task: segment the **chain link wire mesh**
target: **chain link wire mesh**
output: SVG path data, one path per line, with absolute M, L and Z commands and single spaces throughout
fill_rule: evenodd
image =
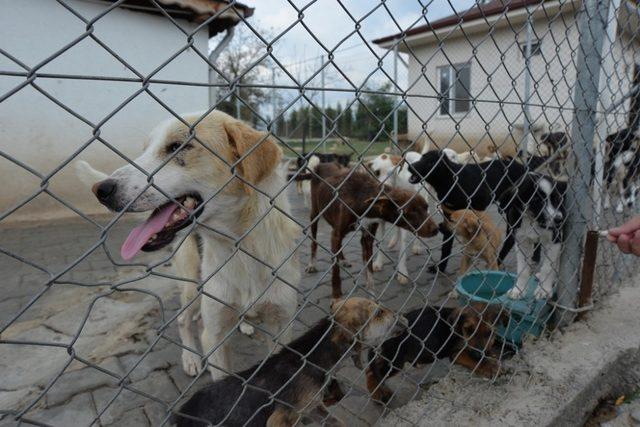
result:
M 638 49 L 640 11 L 633 1 L 478 1 L 461 8 L 445 1 L 416 1 L 411 13 L 387 1 L 357 4 L 341 1 L 281 2 L 293 18 L 270 31 L 257 26 L 253 10 L 236 1 L 99 1 L 61 0 L 28 8 L 32 2 L 2 2 L 8 20 L 0 46 L 2 137 L 0 152 L 8 191 L 0 214 L 2 266 L 9 298 L 2 300 L 0 342 L 4 383 L 0 382 L 0 423 L 38 425 L 169 425 L 190 420 L 199 425 L 289 425 L 301 423 L 380 425 L 391 410 L 402 421 L 402 404 L 416 398 L 439 399 L 428 387 L 453 375 L 471 382 L 485 377 L 488 388 L 514 381 L 525 371 L 520 354 L 558 326 L 566 325 L 638 271 L 634 262 L 604 243 L 597 251 L 593 292 L 582 280 L 585 235 L 616 226 L 634 215 L 640 160 L 637 130 L 640 117 Z M 307 18 L 325 7 L 349 25 L 329 37 Z M 28 19 L 52 22 L 54 44 L 17 29 Z M 292 57 L 288 40 L 293 35 L 320 49 L 320 55 Z M 146 115 L 170 117 L 152 131 L 131 122 L 148 123 Z M 97 216 L 90 188 L 111 213 Z M 97 51 L 96 63 L 74 69 L 74 63 Z M 206 111 L 188 114 L 195 99 L 209 101 Z M 62 143 L 68 130 L 83 136 L 82 142 Z M 105 58 L 117 64 L 119 72 L 106 73 Z M 157 32 L 135 32 L 130 25 L 148 26 Z M 140 68 L 132 51 L 150 60 Z M 371 31 L 371 16 L 386 24 Z M 27 14 L 42 6 L 49 16 Z M 106 104 L 92 110 L 92 97 Z M 51 211 L 67 220 L 47 220 Z

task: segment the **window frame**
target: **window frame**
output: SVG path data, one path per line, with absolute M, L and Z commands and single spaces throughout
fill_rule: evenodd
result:
M 539 39 L 532 40 L 531 43 L 531 53 L 530 58 L 532 58 L 536 56 L 541 56 L 542 54 L 542 39 L 537 38 Z M 526 42 L 524 43 L 520 43 L 519 45 L 521 52 L 522 57 L 525 61 L 526 59 L 526 48 L 527 44 Z
M 472 78 L 471 71 L 471 66 L 470 62 L 449 64 L 436 67 L 438 87 L 438 117 L 446 117 L 463 115 L 469 113 L 472 109 L 471 82 Z M 466 89 L 468 96 L 468 107 L 466 110 L 458 111 L 456 109 L 456 86 L 463 83 L 458 78 L 459 69 L 460 70 L 467 67 L 469 74 L 469 85 Z M 448 79 L 450 83 L 447 90 L 447 96 L 443 96 L 441 89 L 442 81 L 442 72 L 445 68 L 448 72 Z M 446 99 L 448 103 L 448 111 L 443 113 L 442 111 L 443 101 Z

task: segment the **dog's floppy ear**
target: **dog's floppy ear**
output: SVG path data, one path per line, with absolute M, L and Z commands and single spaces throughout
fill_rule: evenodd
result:
M 372 205 L 371 212 L 381 213 L 381 212 L 385 211 L 388 207 L 392 205 L 393 203 L 387 195 L 383 194 L 376 197 L 371 197 L 364 201 L 366 207 Z
M 237 168 L 240 176 L 249 183 L 255 185 L 276 168 L 281 158 L 282 152 L 275 142 L 264 133 L 258 131 L 238 120 L 224 122 L 223 124 L 233 156 L 233 162 L 242 159 Z M 245 191 L 251 193 L 251 187 L 245 184 Z
M 331 300 L 330 309 L 331 313 L 333 314 L 337 313 L 336 312 L 341 306 L 345 302 L 343 299 L 339 298 L 334 298 Z
M 449 315 L 447 319 L 448 323 L 452 324 L 452 329 L 463 338 L 471 338 L 475 331 L 477 327 L 476 323 L 468 314 L 466 309 L 460 308 L 455 308 Z
M 469 234 L 469 238 L 473 237 L 480 233 L 481 225 L 481 221 L 471 210 L 471 213 L 462 216 L 461 221 L 463 226 Z

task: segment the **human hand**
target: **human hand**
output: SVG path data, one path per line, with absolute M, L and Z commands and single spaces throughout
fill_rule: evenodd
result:
M 620 250 L 624 253 L 632 253 L 637 256 L 640 256 L 640 216 L 636 216 L 622 225 L 618 227 L 608 230 L 607 239 L 611 242 L 617 245 Z

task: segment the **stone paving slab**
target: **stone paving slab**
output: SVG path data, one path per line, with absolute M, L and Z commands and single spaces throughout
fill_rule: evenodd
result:
M 183 373 L 180 364 L 180 349 L 171 341 L 179 341 L 175 321 L 166 327 L 158 340 L 158 329 L 179 310 L 178 288 L 172 280 L 148 274 L 146 265 L 160 261 L 170 252 L 166 251 L 143 255 L 134 265 L 123 263 L 119 257 L 119 246 L 134 223 L 129 220 L 119 221 L 109 232 L 104 244 L 71 268 L 100 239 L 102 229 L 81 219 L 55 222 L 29 227 L 0 228 L 0 239 L 6 249 L 38 266 L 31 266 L 0 253 L 0 269 L 4 278 L 3 294 L 0 298 L 0 325 L 4 326 L 21 310 L 26 309 L 2 334 L 2 340 L 29 342 L 33 345 L 0 344 L 0 410 L 21 411 L 33 404 L 26 416 L 56 426 L 87 425 L 96 418 L 96 425 L 146 426 L 159 424 L 164 418 L 166 410 L 184 391 L 187 395 L 207 382 L 208 376 L 204 375 L 188 390 L 194 380 Z M 375 274 L 377 297 L 391 308 L 408 310 L 426 304 L 455 303 L 447 300 L 447 294 L 455 282 L 456 274 L 429 274 L 424 267 L 439 258 L 440 237 L 427 240 L 434 254 L 410 255 L 408 267 L 413 282 L 408 285 L 398 285 L 393 268 L 398 250 L 386 250 L 386 241 L 380 244 L 390 256 L 382 271 Z M 351 389 L 347 397 L 332 409 L 355 426 L 374 424 L 383 413 L 383 408 L 372 403 L 365 392 L 362 372 L 352 366 L 346 366 L 337 373 Z M 300 287 L 310 300 L 328 309 L 330 297 L 329 255 L 326 250 L 319 249 L 319 273 L 304 274 Z M 390 407 L 396 407 L 421 394 L 416 382 L 438 377 L 448 370 L 447 364 L 406 371 L 392 382 L 399 392 Z M 262 343 L 238 332 L 232 338 L 235 368 L 239 370 L 250 366 L 263 358 L 267 351 Z M 356 284 L 363 284 L 359 236 L 354 236 L 344 250 L 352 266 L 343 272 L 343 290 L 347 293 Z M 300 334 L 322 316 L 321 310 L 306 305 L 300 316 L 294 323 L 294 334 Z M 302 223 L 308 224 L 308 210 L 292 190 L 293 215 Z M 321 221 L 318 238 L 325 248 L 329 245 L 329 227 Z M 305 242 L 300 251 L 301 265 L 308 263 L 309 242 Z M 460 249 L 457 244 L 448 271 L 456 272 Z M 155 401 L 133 391 L 120 388 L 121 383 L 154 397 Z M 169 264 L 156 267 L 153 271 L 160 273 L 171 271 Z M 0 425 L 11 425 L 10 415 L 0 419 Z M 84 361 L 101 366 L 104 371 L 86 365 Z M 162 300 L 162 306 L 154 296 L 140 291 L 149 291 Z M 51 275 L 38 267 L 59 278 L 51 285 Z M 44 390 L 54 380 L 54 385 L 43 395 Z M 96 220 L 105 225 L 109 218 Z M 33 297 L 44 292 L 34 303 Z

